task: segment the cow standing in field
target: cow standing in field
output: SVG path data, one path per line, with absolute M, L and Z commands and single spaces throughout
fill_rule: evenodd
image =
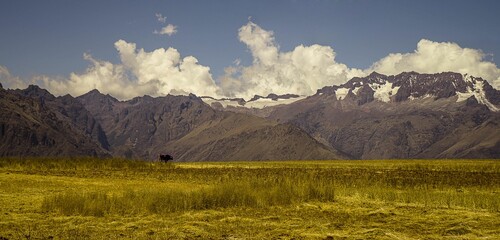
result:
M 161 162 L 168 162 L 169 160 L 173 160 L 173 157 L 171 155 L 165 154 L 167 155 L 160 154 L 158 160 Z

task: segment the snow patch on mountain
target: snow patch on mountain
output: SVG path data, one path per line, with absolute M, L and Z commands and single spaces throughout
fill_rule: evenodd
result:
M 460 92 L 456 92 L 457 96 L 458 96 L 457 101 L 457 102 L 461 102 L 466 100 L 472 96 L 473 96 L 473 93 L 470 91 L 464 93 Z M 467 89 L 470 90 L 470 88 Z
M 222 105 L 223 108 L 232 107 L 237 107 L 254 108 L 261 109 L 266 107 L 270 107 L 285 104 L 289 104 L 303 99 L 307 96 L 299 96 L 301 97 L 287 98 L 289 99 L 279 98 L 274 100 L 270 98 L 263 97 L 255 100 L 245 101 L 242 99 L 216 99 L 209 97 L 201 97 L 202 101 L 211 106 L 218 104 Z
M 356 95 L 358 95 L 359 90 L 363 87 L 360 86 L 353 89 L 355 90 L 351 91 Z
M 215 103 L 219 103 L 225 108 L 227 108 L 229 106 L 237 107 L 243 105 L 240 105 L 239 101 L 231 99 L 217 99 L 201 97 L 202 101 L 209 105 L 210 106 Z
M 468 82 L 472 82 L 473 83 L 473 87 L 468 86 L 466 92 L 464 93 L 456 91 L 458 97 L 457 102 L 459 102 L 464 101 L 473 96 L 475 97 L 478 102 L 478 103 L 486 105 L 491 111 L 495 112 L 500 111 L 500 109 L 490 102 L 488 100 L 484 91 L 484 81 L 481 81 L 477 80 L 470 76 L 464 76 L 464 80 Z
M 335 92 L 337 100 L 340 100 L 345 99 L 345 98 L 349 92 L 350 89 L 346 88 L 338 88 Z
M 425 99 L 433 97 L 434 96 L 430 94 L 426 94 L 420 97 L 416 97 L 412 95 L 411 95 L 407 98 L 410 100 L 422 99 Z
M 374 83 L 370 84 L 370 86 L 374 91 L 374 98 L 380 101 L 385 102 L 389 102 L 391 96 L 395 95 L 398 91 L 400 87 L 399 86 L 395 87 L 392 86 L 393 84 L 389 82 L 382 83 L 384 84 Z
M 469 82 L 474 83 L 475 81 L 475 80 L 473 76 L 466 74 L 464 74 L 462 75 L 465 82 Z
M 256 108 L 261 109 L 267 107 L 275 106 L 285 104 L 289 104 L 297 101 L 306 98 L 306 96 L 301 96 L 301 97 L 286 99 L 280 99 L 274 100 L 267 98 L 262 98 L 252 101 L 247 102 L 244 106 L 248 108 Z

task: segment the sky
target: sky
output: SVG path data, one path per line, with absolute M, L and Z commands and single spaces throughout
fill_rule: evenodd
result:
M 123 100 L 144 95 L 189 94 L 249 98 L 256 94 L 260 95 L 294 93 L 302 95 L 312 95 L 321 87 L 345 82 L 355 76 L 362 76 L 374 71 L 386 74 L 397 74 L 404 71 L 415 71 L 425 73 L 455 71 L 485 78 L 496 88 L 500 89 L 500 30 L 500 1 L 492 0 L 471 1 L 449 0 L 431 1 L 381 0 L 377 1 L 359 0 L 343 1 L 339 0 L 207 1 L 116 1 L 78 1 L 50 0 L 44 1 L 0 0 L 0 81 L 4 87 L 22 88 L 29 84 L 37 84 L 58 95 L 70 94 L 78 96 L 95 88 Z

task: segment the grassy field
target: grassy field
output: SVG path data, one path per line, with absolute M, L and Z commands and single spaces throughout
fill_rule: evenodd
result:
M 500 160 L 440 160 L 330 161 L 200 163 L 154 163 L 117 159 L 106 160 L 86 158 L 64 159 L 30 159 L 6 158 L 0 160 L 0 239 L 194 239 L 368 239 L 500 239 Z

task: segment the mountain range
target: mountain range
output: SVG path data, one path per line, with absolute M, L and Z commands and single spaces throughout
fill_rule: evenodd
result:
M 152 160 L 160 154 L 171 153 L 176 161 L 284 160 L 315 159 L 368 159 L 457 158 L 500 158 L 500 91 L 493 88 L 486 80 L 456 73 L 423 74 L 407 72 L 391 76 L 374 73 L 362 78 L 354 78 L 341 85 L 324 87 L 311 96 L 281 95 L 256 96 L 249 100 L 190 96 L 138 97 L 123 102 L 94 90 L 75 98 L 69 95 L 57 97 L 34 85 L 22 90 L 7 90 L 0 87 L 0 156 L 82 156 L 138 158 Z

